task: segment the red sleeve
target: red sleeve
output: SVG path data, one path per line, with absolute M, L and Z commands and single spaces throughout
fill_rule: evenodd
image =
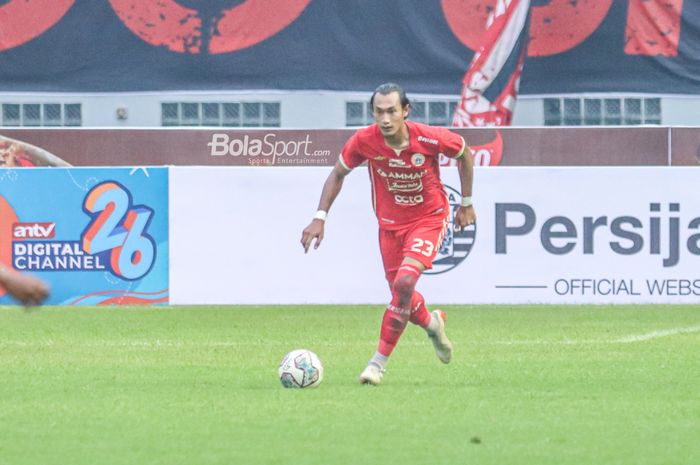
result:
M 441 153 L 450 158 L 457 158 L 464 151 L 466 143 L 460 135 L 445 128 L 435 128 L 437 131 L 436 135 L 439 142 L 439 148 Z
M 345 144 L 341 152 L 340 161 L 347 169 L 353 169 L 361 164 L 366 159 L 360 152 L 360 139 L 356 131 Z

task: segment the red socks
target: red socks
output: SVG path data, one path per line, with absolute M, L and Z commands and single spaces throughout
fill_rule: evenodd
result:
M 426 328 L 430 322 L 431 316 L 425 304 L 423 296 L 418 292 L 414 290 L 411 305 L 412 311 L 410 317 L 410 322 L 419 326 Z
M 415 290 L 416 283 L 421 274 L 421 270 L 414 265 L 401 265 L 392 284 L 392 301 L 385 311 L 382 322 L 378 352 L 387 357 L 391 354 L 406 326 L 408 321 L 426 328 L 431 318 L 425 305 L 423 296 Z
M 408 319 L 390 309 L 387 309 L 384 314 L 381 327 L 380 335 L 380 339 L 377 351 L 382 355 L 388 357 L 393 351 L 398 341 L 406 326 Z

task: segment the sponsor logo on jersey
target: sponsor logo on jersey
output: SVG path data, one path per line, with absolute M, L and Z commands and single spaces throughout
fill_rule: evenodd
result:
M 421 194 L 410 196 L 406 195 L 402 195 L 396 194 L 394 197 L 396 203 L 400 205 L 417 205 L 424 202 L 424 198 Z
M 410 166 L 406 164 L 405 160 L 399 159 L 395 159 L 391 158 L 393 159 L 389 159 L 389 164 L 388 162 L 389 167 L 396 168 L 409 168 Z
M 416 181 L 388 181 L 388 190 L 391 192 L 417 192 L 422 191 L 423 187 L 421 179 Z
M 411 161 L 412 165 L 418 167 L 422 166 L 425 162 L 426 159 L 425 155 L 418 153 L 414 153 L 411 157 Z
M 424 171 L 404 173 L 406 172 L 392 172 L 394 171 L 387 172 L 381 169 L 382 168 L 377 168 L 377 172 L 381 177 L 393 179 L 406 180 L 419 180 L 423 177 L 426 172 Z
M 426 136 L 418 136 L 417 139 L 420 142 L 424 142 L 429 144 L 436 145 L 438 144 L 438 140 L 425 137 Z

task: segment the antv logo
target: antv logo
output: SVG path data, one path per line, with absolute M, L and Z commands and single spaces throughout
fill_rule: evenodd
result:
M 36 222 L 32 223 L 26 222 L 24 223 L 14 223 L 12 229 L 12 234 L 14 239 L 46 239 L 55 237 L 55 223 L 38 223 Z

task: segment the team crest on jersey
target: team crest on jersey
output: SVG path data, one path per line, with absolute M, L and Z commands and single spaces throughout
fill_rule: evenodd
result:
M 476 235 L 476 224 L 471 225 L 461 231 L 457 232 L 454 229 L 454 217 L 461 202 L 461 194 L 456 190 L 446 185 L 445 187 L 450 207 L 450 211 L 448 227 L 431 269 L 424 271 L 424 274 L 440 274 L 451 270 L 464 261 L 471 251 L 475 241 Z
M 413 166 L 418 167 L 422 166 L 425 162 L 425 155 L 418 153 L 414 153 L 411 157 L 411 162 Z
M 386 159 L 387 158 L 381 155 L 376 155 L 374 158 L 375 161 L 381 161 Z

